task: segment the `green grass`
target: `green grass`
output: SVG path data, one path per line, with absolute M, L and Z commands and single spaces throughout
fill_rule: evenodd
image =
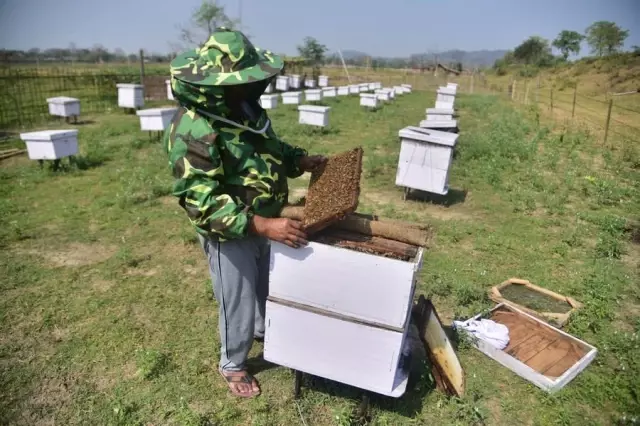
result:
M 137 117 L 116 112 L 88 118 L 94 123 L 78 126 L 82 152 L 77 166 L 55 173 L 23 157 L 3 161 L 0 170 L 0 277 L 0 424 L 65 424 L 286 425 L 301 424 L 300 414 L 309 426 L 362 424 L 355 416 L 359 391 L 315 378 L 297 403 L 292 398 L 293 374 L 281 367 L 269 368 L 257 374 L 264 391 L 260 398 L 247 401 L 232 398 L 215 370 L 218 356 L 217 317 L 206 262 L 183 212 L 169 194 L 171 178 L 161 146 L 139 131 Z M 490 307 L 486 290 L 510 277 L 520 277 L 583 302 L 585 306 L 569 323 L 567 331 L 599 348 L 597 359 L 560 393 L 550 396 L 464 344 L 458 353 L 466 374 L 467 396 L 452 400 L 433 390 L 427 369 L 402 399 L 373 398 L 370 425 L 563 424 L 608 424 L 640 414 L 640 289 L 638 285 L 640 249 L 630 241 L 629 219 L 637 219 L 640 208 L 640 169 L 619 151 L 603 151 L 593 137 L 580 129 L 540 127 L 534 110 L 518 110 L 493 96 L 459 96 L 461 136 L 453 165 L 450 196 L 402 202 L 402 191 L 394 185 L 400 127 L 417 124 L 434 100 L 433 93 L 413 92 L 373 113 L 361 109 L 356 98 L 332 100 L 330 128 L 322 131 L 299 126 L 295 109 L 281 106 L 270 114 L 279 135 L 289 142 L 326 155 L 362 145 L 365 150 L 361 211 L 432 224 L 436 232 L 433 247 L 427 251 L 417 290 L 431 297 L 445 322 L 467 317 Z M 292 181 L 293 191 L 305 187 L 307 179 Z M 251 357 L 261 354 L 262 344 L 255 344 Z

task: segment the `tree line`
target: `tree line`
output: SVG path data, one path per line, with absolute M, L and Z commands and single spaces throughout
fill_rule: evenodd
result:
M 599 57 L 609 56 L 620 52 L 630 31 L 623 29 L 613 22 L 607 21 L 597 21 L 590 25 L 583 34 L 572 30 L 562 30 L 553 41 L 537 36 L 531 36 L 514 49 L 507 52 L 504 57 L 495 62 L 494 67 L 499 74 L 504 74 L 509 65 L 520 65 L 540 67 L 549 67 L 568 60 L 571 55 L 579 55 L 584 40 L 590 48 L 591 53 Z M 560 52 L 560 56 L 554 56 L 552 52 L 552 46 Z M 634 45 L 633 51 L 640 54 L 640 48 Z

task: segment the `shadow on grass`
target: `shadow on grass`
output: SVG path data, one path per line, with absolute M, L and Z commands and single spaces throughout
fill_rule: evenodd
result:
M 446 195 L 442 195 L 430 193 L 418 190 L 411 189 L 406 197 L 409 200 L 429 202 L 435 204 L 447 207 L 462 203 L 466 200 L 468 190 L 450 189 Z
M 79 120 L 81 121 L 71 123 L 69 124 L 78 125 L 89 125 L 97 123 L 94 121 L 96 120 Z

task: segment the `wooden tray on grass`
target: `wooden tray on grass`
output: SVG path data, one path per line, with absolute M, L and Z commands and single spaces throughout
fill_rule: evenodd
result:
M 532 315 L 551 323 L 560 328 L 564 326 L 573 312 L 582 307 L 582 304 L 570 297 L 562 295 L 541 287 L 535 285 L 526 280 L 515 278 L 511 278 L 496 286 L 492 287 L 489 294 L 490 299 L 497 303 L 506 303 Z
M 501 303 L 485 314 L 481 314 L 471 318 L 475 320 L 483 318 L 492 320 L 498 323 L 506 325 L 509 329 L 510 341 L 507 347 L 501 350 L 486 342 L 469 335 L 474 346 L 483 353 L 501 364 L 516 374 L 548 392 L 553 393 L 563 388 L 593 361 L 597 353 L 596 348 L 562 331 L 527 313 L 507 304 Z

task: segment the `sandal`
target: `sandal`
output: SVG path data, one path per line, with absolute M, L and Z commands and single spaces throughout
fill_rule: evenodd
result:
M 222 369 L 218 369 L 220 375 L 225 379 L 232 394 L 236 396 L 245 398 L 249 398 L 257 396 L 261 394 L 261 390 L 254 390 L 253 387 L 258 387 L 258 384 L 255 378 L 246 371 L 230 372 L 225 373 Z M 248 392 L 243 392 L 239 391 L 237 385 L 242 383 L 246 384 L 251 386 L 253 388 Z

